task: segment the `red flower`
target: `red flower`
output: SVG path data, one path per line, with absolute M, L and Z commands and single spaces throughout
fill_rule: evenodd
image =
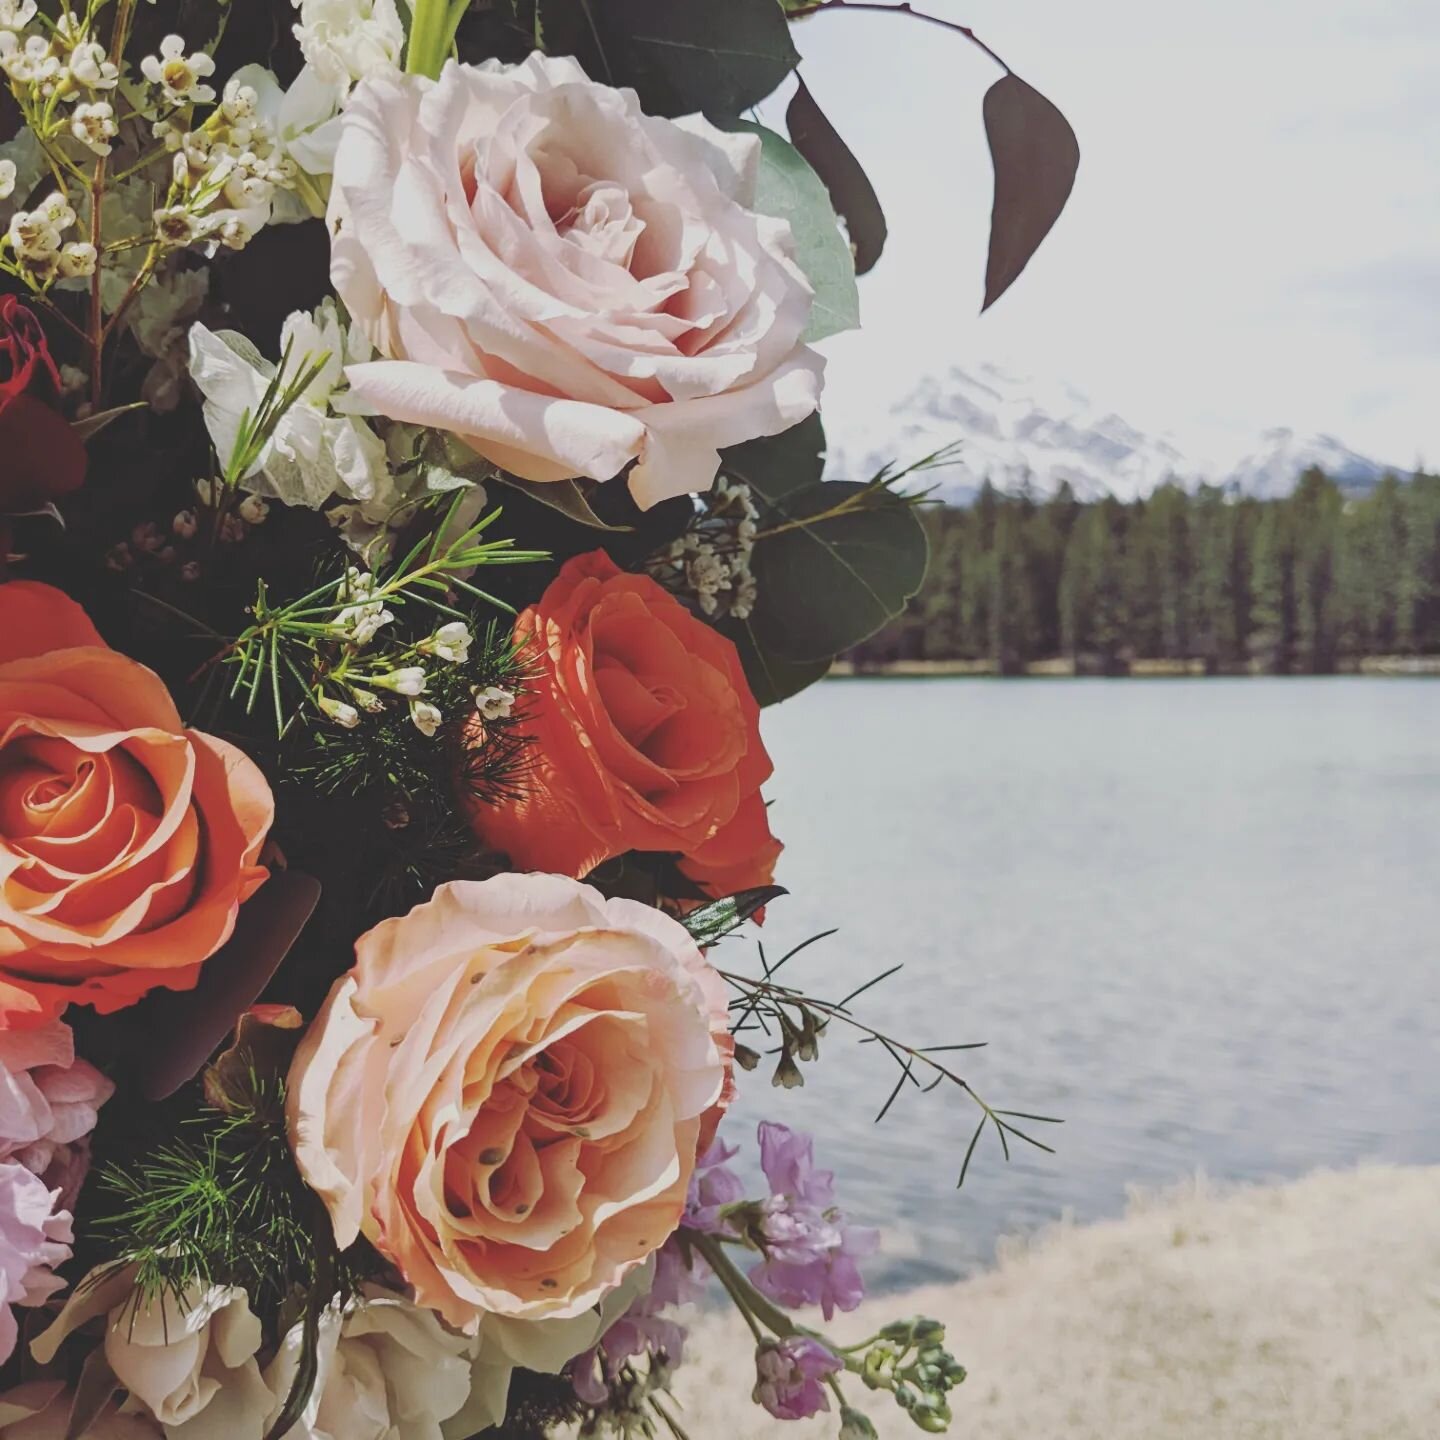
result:
M 13 295 L 0 296 L 0 514 L 25 514 L 76 490 L 85 479 L 86 455 L 83 443 L 59 411 L 60 378 L 38 318 Z

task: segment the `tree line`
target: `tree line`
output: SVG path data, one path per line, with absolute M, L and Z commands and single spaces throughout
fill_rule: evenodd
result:
M 1143 658 L 1197 662 L 1214 671 L 1253 669 L 1274 673 L 1329 673 L 1366 654 L 1440 654 L 1440 476 L 1421 473 L 1408 480 L 1388 476 L 1363 496 L 1350 496 L 1319 470 L 1309 470 L 1287 498 L 1261 501 L 1206 484 L 1192 491 L 1167 483 L 1142 500 L 1081 502 L 1066 484 L 1049 500 L 984 486 L 972 506 L 924 506 L 932 560 L 926 582 L 903 616 L 849 654 L 860 665 L 907 659 L 988 661 L 1006 673 L 1038 660 L 1069 657 L 1080 669 L 1112 674 Z

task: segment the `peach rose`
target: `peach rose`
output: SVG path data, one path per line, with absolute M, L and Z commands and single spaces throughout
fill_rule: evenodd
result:
M 273 817 L 272 795 L 260 771 L 242 752 L 213 736 L 185 729 L 166 687 L 152 671 L 106 646 L 81 608 L 57 589 L 33 582 L 13 581 L 0 586 L 0 1028 L 30 1028 L 54 1017 L 73 1001 L 107 1013 L 132 1004 L 153 988 L 190 989 L 203 962 L 229 938 L 239 906 L 266 878 L 256 859 Z
M 354 323 L 385 358 L 348 367 L 355 402 L 388 417 L 453 432 L 493 463 L 528 480 L 608 479 L 636 460 L 629 485 L 640 506 L 711 487 L 720 447 L 786 430 L 817 409 L 824 361 L 802 343 L 812 304 L 812 290 L 794 262 L 789 225 L 752 212 L 761 149 L 757 137 L 723 133 L 698 116 L 678 122 L 643 115 L 635 93 L 591 82 L 574 60 L 536 55 L 516 67 L 447 65 L 438 82 L 396 72 L 377 72 L 357 87 L 344 112 L 331 200 L 332 280 Z
M 679 1224 L 704 1119 L 724 1095 L 730 1051 L 724 986 L 682 926 L 653 908 L 600 894 L 563 876 L 505 874 L 483 882 L 451 882 L 405 916 L 383 922 L 358 940 L 356 966 L 338 981 L 298 1050 L 289 1078 L 287 1118 L 299 1169 L 327 1206 L 342 1249 L 363 1233 L 399 1270 L 424 1306 L 471 1334 L 487 1313 L 531 1319 L 577 1316 L 588 1310 L 663 1243 Z
M 515 868 L 583 876 L 602 862 L 631 850 L 678 853 L 683 871 L 718 897 L 770 881 L 781 846 L 771 833 L 759 788 L 773 770 L 759 733 L 759 713 L 734 644 L 697 618 L 649 576 L 623 573 L 602 550 L 569 560 L 538 603 L 520 615 L 513 634 L 533 667 L 522 728 L 533 738 L 532 759 L 514 798 L 470 806 L 472 824 L 486 842 L 507 854 Z

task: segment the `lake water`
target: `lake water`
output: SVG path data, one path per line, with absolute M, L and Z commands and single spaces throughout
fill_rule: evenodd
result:
M 896 1075 L 882 1053 L 832 1030 L 803 1091 L 770 1091 L 759 1072 L 743 1086 L 732 1141 L 761 1113 L 819 1132 L 819 1159 L 839 1171 L 841 1200 L 856 1218 L 887 1227 L 886 1259 L 871 1272 L 887 1286 L 957 1276 L 991 1260 L 999 1235 L 1030 1230 L 1069 1211 L 1082 1221 L 1121 1213 L 1128 1184 L 1165 1185 L 1202 1171 L 1221 1180 L 1285 1177 L 1366 1159 L 1440 1163 L 1440 682 L 1339 677 L 1313 680 L 1091 681 L 828 681 L 765 716 L 765 734 L 776 763 L 771 823 L 788 847 L 779 877 L 794 893 L 773 905 L 763 936 L 769 957 L 831 925 L 841 931 L 795 959 L 789 981 L 833 1000 L 898 960 L 906 970 L 857 1002 L 866 1020 L 913 1044 L 988 1040 L 987 1050 L 948 1057 L 992 1105 L 1062 1116 L 1054 1158 L 1020 1147 L 1007 1167 L 991 1134 L 982 1141 L 963 1191 L 954 1185 L 976 1112 L 960 1091 L 907 1092 L 880 1126 L 871 1124 Z M 725 964 L 754 970 L 753 944 L 730 940 Z

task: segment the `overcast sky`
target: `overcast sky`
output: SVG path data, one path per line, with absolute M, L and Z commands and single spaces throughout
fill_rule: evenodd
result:
M 989 359 L 1017 373 L 1070 382 L 1143 429 L 1169 429 L 1190 449 L 1219 454 L 1236 438 L 1276 425 L 1332 433 L 1360 451 L 1401 466 L 1440 453 L 1440 0 L 964 0 L 927 0 L 934 12 L 968 24 L 1068 115 L 1083 147 L 1079 181 L 1066 213 L 1022 278 L 988 315 L 978 317 L 992 184 L 979 106 L 997 70 L 961 38 L 903 17 L 836 13 L 807 20 L 795 31 L 809 85 L 873 176 L 890 220 L 890 247 L 860 289 L 866 334 L 831 342 L 830 428 L 879 427 L 889 406 L 927 372 Z

